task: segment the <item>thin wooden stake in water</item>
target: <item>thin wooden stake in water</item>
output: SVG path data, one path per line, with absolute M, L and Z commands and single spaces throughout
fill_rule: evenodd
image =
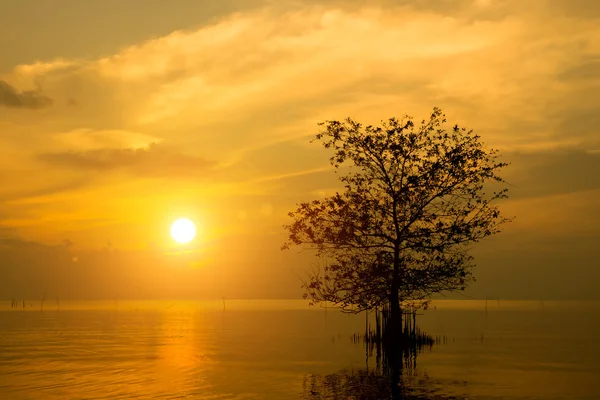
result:
M 46 292 L 44 292 L 41 304 L 40 311 L 43 311 L 43 307 L 46 295 Z
M 487 317 L 488 309 L 488 300 L 486 296 L 485 303 L 485 313 Z

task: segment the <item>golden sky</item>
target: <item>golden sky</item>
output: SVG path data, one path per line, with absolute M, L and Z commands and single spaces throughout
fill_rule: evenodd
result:
M 420 121 L 435 105 L 444 109 L 450 121 L 475 129 L 490 146 L 499 148 L 512 164 L 507 172 L 512 198 L 502 207 L 517 218 L 502 235 L 475 247 L 478 281 L 467 294 L 477 297 L 530 298 L 597 298 L 600 228 L 600 2 L 593 0 L 430 0 L 326 1 L 65 0 L 61 1 L 5 0 L 0 7 L 0 274 L 0 298 L 37 298 L 45 291 L 68 298 L 135 297 L 293 297 L 301 294 L 297 277 L 310 262 L 306 254 L 280 253 L 286 214 L 297 202 L 332 192 L 337 183 L 328 166 L 328 154 L 310 140 L 321 120 L 351 117 L 369 123 L 408 113 Z M 169 224 L 178 216 L 190 217 L 199 225 L 198 239 L 182 253 L 169 236 Z

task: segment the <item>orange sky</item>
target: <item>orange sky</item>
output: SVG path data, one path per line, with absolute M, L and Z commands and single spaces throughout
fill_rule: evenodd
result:
M 350 117 L 369 123 L 408 113 L 420 121 L 435 105 L 443 108 L 451 121 L 475 129 L 490 146 L 500 148 L 512 165 L 507 172 L 513 198 L 503 208 L 518 219 L 501 236 L 476 247 L 478 281 L 467 294 L 478 297 L 598 298 L 591 282 L 600 278 L 597 268 L 600 213 L 600 116 L 600 3 L 592 0 L 462 0 L 451 3 L 442 0 L 349 2 L 333 1 L 171 1 L 64 0 L 59 7 L 48 1 L 5 1 L 0 12 L 0 178 L 0 298 L 38 297 L 45 291 L 68 297 L 299 297 L 297 276 L 309 260 L 305 254 L 279 252 L 287 212 L 298 202 L 332 192 L 337 182 L 328 167 L 328 154 L 308 140 L 317 132 L 317 121 Z M 183 255 L 169 236 L 169 224 L 178 216 L 192 217 L 200 227 L 197 239 Z

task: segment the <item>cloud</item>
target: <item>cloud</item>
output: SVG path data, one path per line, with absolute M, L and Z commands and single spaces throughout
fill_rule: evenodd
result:
M 77 98 L 77 112 L 65 111 L 66 115 L 77 115 L 90 121 L 92 113 L 101 113 L 104 123 L 117 130 L 127 126 L 162 138 L 168 128 L 170 141 L 190 142 L 190 132 L 195 132 L 192 140 L 223 156 L 239 148 L 268 142 L 291 131 L 283 132 L 282 126 L 303 126 L 313 130 L 314 123 L 325 118 L 342 118 L 349 115 L 374 122 L 395 114 L 409 113 L 417 118 L 435 105 L 444 106 L 450 116 L 482 129 L 490 140 L 505 147 L 518 148 L 556 144 L 589 143 L 593 138 L 555 136 L 552 131 L 557 125 L 546 116 L 569 118 L 571 111 L 561 98 L 576 98 L 581 90 L 572 85 L 566 88 L 556 80 L 557 74 L 578 74 L 574 65 L 583 53 L 595 54 L 594 37 L 600 36 L 598 28 L 590 23 L 574 23 L 578 15 L 561 16 L 559 12 L 567 3 L 561 0 L 546 8 L 541 1 L 522 2 L 514 1 L 381 0 L 364 4 L 334 1 L 290 2 L 265 2 L 261 9 L 244 10 L 195 29 L 181 30 L 125 48 L 116 54 L 79 63 L 78 69 L 73 67 L 74 61 L 62 59 L 15 68 L 15 75 L 46 78 L 50 86 L 65 98 Z M 597 106 L 592 98 L 590 110 Z
M 281 126 L 306 121 L 314 123 L 327 116 L 371 107 L 378 108 L 382 102 L 398 105 L 398 112 L 421 112 L 402 107 L 419 96 L 418 107 L 430 108 L 434 103 L 430 97 L 437 89 L 428 87 L 436 75 L 451 73 L 455 68 L 445 68 L 449 60 L 480 52 L 508 41 L 523 29 L 523 23 L 514 18 L 466 24 L 458 17 L 442 17 L 434 8 L 444 6 L 445 2 L 431 2 L 431 7 L 396 5 L 390 8 L 390 1 L 369 7 L 343 5 L 337 2 L 297 7 L 286 2 L 257 11 L 237 13 L 197 29 L 177 32 L 127 48 L 114 55 L 81 63 L 79 70 L 73 70 L 68 61 L 62 60 L 29 68 L 22 66 L 14 71 L 18 75 L 43 75 L 45 88 L 49 84 L 63 98 L 77 98 L 79 115 L 85 110 L 111 115 L 110 122 L 141 126 L 145 132 L 162 132 L 167 126 L 173 132 L 172 139 L 178 139 L 187 130 L 195 130 L 200 141 L 210 135 L 215 151 L 228 151 L 233 145 L 226 135 L 243 129 L 246 135 L 237 135 L 235 146 L 243 146 L 272 139 Z M 493 83 L 487 75 L 482 77 L 489 84 Z M 75 115 L 70 108 L 65 114 Z M 52 73 L 50 65 L 57 65 Z
M 54 195 L 62 193 L 75 191 L 85 187 L 90 183 L 89 180 L 78 179 L 47 186 L 40 188 L 31 189 L 14 193 L 11 193 L 7 195 L 0 196 L 0 201 L 8 202 L 15 201 L 21 201 Z
M 549 9 L 555 13 L 561 15 L 566 15 L 570 17 L 585 19 L 596 19 L 600 18 L 600 3 L 594 0 L 548 0 Z
M 54 102 L 48 97 L 43 95 L 38 91 L 24 91 L 20 92 L 6 82 L 1 80 L 0 81 L 0 105 L 11 108 L 39 109 L 51 106 Z
M 496 242 L 494 247 L 482 243 L 474 253 L 477 261 L 477 266 L 474 271 L 477 283 L 467 290 L 465 294 L 481 299 L 488 297 L 499 297 L 503 299 L 545 299 L 562 300 L 575 299 L 598 300 L 597 283 L 600 278 L 600 271 L 597 267 L 597 261 L 600 256 L 600 251 L 597 245 L 597 231 L 592 235 L 574 235 L 570 232 L 552 237 L 545 236 L 541 238 L 534 232 L 528 237 L 521 233 L 512 236 L 510 232 L 504 232 Z
M 131 82 L 149 79 L 166 79 L 168 83 L 161 86 L 147 100 L 148 112 L 140 116 L 140 122 L 152 123 L 177 116 L 181 110 L 195 110 L 209 119 L 221 116 L 221 110 L 234 108 L 254 115 L 262 109 L 292 109 L 300 102 L 324 101 L 330 106 L 351 92 L 358 94 L 370 92 L 368 84 L 362 84 L 367 76 L 380 81 L 379 87 L 389 81 L 388 94 L 403 85 L 425 84 L 419 64 L 480 51 L 502 42 L 520 29 L 518 21 L 510 20 L 461 26 L 461 20 L 451 18 L 441 19 L 434 14 L 405 8 L 388 10 L 373 8 L 350 10 L 315 7 L 300 11 L 293 11 L 279 15 L 267 11 L 245 15 L 236 15 L 213 26 L 190 33 L 178 32 L 161 39 L 128 49 L 115 57 L 100 61 L 102 73 Z M 316 105 L 309 110 L 314 113 Z
M 76 69 L 78 65 L 77 61 L 59 58 L 54 60 L 45 62 L 36 61 L 36 62 L 29 64 L 25 64 L 19 65 L 15 67 L 15 72 L 19 75 L 40 76 L 49 73 L 55 73 L 69 68 Z
M 38 158 L 45 163 L 56 166 L 90 171 L 107 172 L 114 170 L 125 170 L 138 175 L 146 176 L 176 178 L 180 176 L 194 176 L 205 174 L 207 170 L 214 166 L 214 163 L 196 156 L 184 154 L 171 148 L 151 143 L 150 147 L 133 149 L 113 148 L 40 154 Z
M 14 238 L 0 238 L 0 248 L 4 250 L 15 251 L 33 251 L 56 250 L 61 250 L 69 246 L 64 245 L 60 246 L 52 245 L 47 245 L 42 243 Z
M 154 144 L 163 143 L 163 139 L 143 134 L 142 133 L 116 129 L 109 130 L 76 129 L 68 132 L 55 134 L 54 138 L 59 146 L 77 150 L 94 150 L 106 148 L 121 148 L 142 149 Z
M 562 81 L 569 83 L 583 83 L 587 84 L 590 80 L 598 83 L 600 80 L 600 54 L 596 55 L 583 57 L 580 61 L 558 73 L 557 78 Z
M 600 175 L 590 171 L 600 171 L 600 154 L 576 149 L 563 149 L 523 153 L 508 153 L 502 158 L 511 163 L 505 174 L 505 178 L 511 186 L 509 186 L 511 198 L 527 198 L 551 196 L 595 190 L 600 190 Z

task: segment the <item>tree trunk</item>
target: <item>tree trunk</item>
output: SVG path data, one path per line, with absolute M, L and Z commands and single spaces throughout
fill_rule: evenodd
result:
M 400 283 L 400 258 L 399 243 L 396 243 L 395 247 L 393 265 L 393 273 L 389 296 L 390 314 L 387 329 L 385 342 L 389 372 L 391 379 L 392 398 L 398 398 L 398 394 L 402 367 L 402 312 L 399 295 Z
M 390 295 L 389 294 L 390 308 L 390 338 L 393 342 L 397 342 L 401 338 L 402 322 L 402 312 L 400 304 L 399 292 L 400 286 L 400 251 L 399 244 L 396 243 L 394 251 L 393 268 L 393 272 Z
M 390 319 L 389 323 L 390 331 L 390 338 L 395 342 L 401 339 L 402 327 L 402 310 L 400 305 L 400 301 L 398 296 L 398 292 L 396 289 L 395 294 L 390 295 Z
M 402 350 L 403 346 L 402 339 L 402 310 L 400 306 L 400 300 L 398 294 L 398 289 L 392 291 L 390 298 L 390 316 L 387 329 L 385 346 L 388 363 L 388 371 L 390 380 L 392 399 L 401 399 L 401 394 L 402 356 Z

